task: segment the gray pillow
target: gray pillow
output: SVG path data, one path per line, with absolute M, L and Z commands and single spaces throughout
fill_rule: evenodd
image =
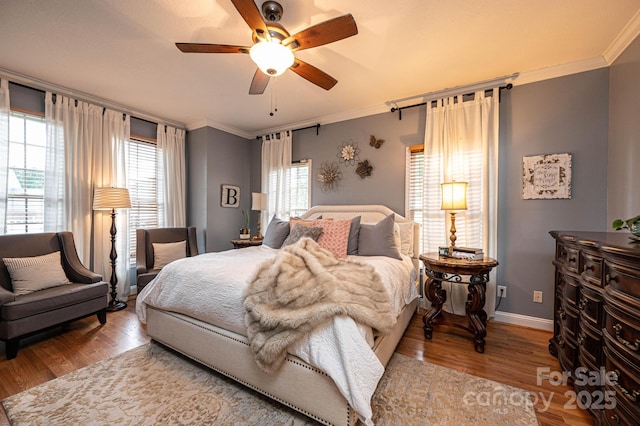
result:
M 397 259 L 402 260 L 395 238 L 394 228 L 395 222 L 393 213 L 374 225 L 361 224 L 358 239 L 358 255 L 363 256 L 385 256 Z
M 322 231 L 322 227 L 303 226 L 305 225 L 296 224 L 288 236 L 283 243 L 282 247 L 293 244 L 303 238 L 307 237 L 312 239 L 316 242 Z
M 352 219 L 351 224 L 349 235 L 347 251 L 347 255 L 358 255 L 358 241 L 360 229 L 361 216 L 357 216 Z
M 282 247 L 283 243 L 290 233 L 290 229 L 289 222 L 284 220 L 280 219 L 274 215 L 267 228 L 263 241 L 263 245 L 278 249 Z

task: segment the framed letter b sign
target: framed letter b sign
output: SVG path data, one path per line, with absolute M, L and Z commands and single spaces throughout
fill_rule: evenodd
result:
M 240 203 L 240 187 L 231 185 L 222 185 L 221 190 L 221 206 L 224 207 L 238 208 Z

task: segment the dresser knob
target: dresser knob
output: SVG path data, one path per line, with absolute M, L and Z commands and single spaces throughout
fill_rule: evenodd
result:
M 618 415 L 616 414 L 614 414 L 610 416 L 610 419 L 616 424 L 620 424 L 620 419 Z
M 581 297 L 578 304 L 578 309 L 582 311 L 586 306 L 588 302 L 587 298 L 583 296 L 581 296 Z
M 583 267 L 583 271 L 585 272 L 589 270 L 593 270 L 594 269 L 593 265 L 587 264 L 586 263 Z

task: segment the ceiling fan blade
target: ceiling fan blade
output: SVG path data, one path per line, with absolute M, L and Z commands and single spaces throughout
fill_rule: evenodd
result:
M 270 35 L 266 23 L 265 23 L 259 10 L 253 0 L 231 0 L 237 10 L 242 17 L 251 29 L 257 32 L 261 36 L 270 41 Z
M 258 95 L 263 94 L 270 80 L 270 76 L 264 73 L 258 68 L 252 80 L 249 92 L 250 95 Z
M 228 45 L 215 44 L 197 43 L 175 43 L 178 49 L 185 53 L 248 53 L 250 48 L 249 47 Z
M 337 82 L 337 80 L 319 69 L 307 63 L 297 59 L 296 58 L 294 64 L 289 68 L 295 73 L 309 81 L 326 90 L 330 90 Z
M 312 26 L 293 35 L 283 40 L 282 44 L 286 45 L 295 44 L 291 46 L 292 50 L 301 50 L 328 44 L 357 34 L 358 30 L 356 25 L 355 20 L 351 14 L 347 14 Z

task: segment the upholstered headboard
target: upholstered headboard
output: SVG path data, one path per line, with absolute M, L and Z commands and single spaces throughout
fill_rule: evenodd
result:
M 361 223 L 376 223 L 394 212 L 396 222 L 412 222 L 411 220 L 400 215 L 384 205 L 319 205 L 313 207 L 300 216 L 304 219 L 316 218 L 321 214 L 323 218 L 346 219 L 350 219 L 357 216 L 361 216 Z M 414 222 L 413 230 L 414 230 L 413 242 L 414 264 L 418 267 L 417 260 L 419 254 L 419 241 L 420 225 Z

